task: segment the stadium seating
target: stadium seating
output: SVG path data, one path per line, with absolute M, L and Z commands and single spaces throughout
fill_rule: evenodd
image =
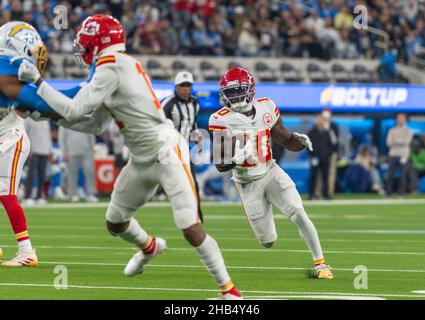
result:
M 280 71 L 282 79 L 284 82 L 295 83 L 304 82 L 304 78 L 301 75 L 300 71 L 297 69 L 291 64 L 284 62 L 280 65 Z
M 199 67 L 202 78 L 206 81 L 219 81 L 221 75 L 219 71 L 213 64 L 208 61 L 205 61 L 205 60 L 200 63 Z
M 307 71 L 309 74 L 312 83 L 323 83 L 328 82 L 331 80 L 330 79 L 327 75 L 326 71 L 321 68 L 318 64 L 314 63 L 309 63 L 307 67 Z
M 352 82 L 352 78 L 349 71 L 348 70 L 347 71 L 345 67 L 338 63 L 332 65 L 331 70 L 334 77 L 336 83 L 350 83 Z
M 263 62 L 257 62 L 255 65 L 255 73 L 258 78 L 260 82 L 277 82 L 278 78 L 275 74 L 274 70 L 271 69 L 269 65 Z
M 150 77 L 155 80 L 170 80 L 171 74 L 167 69 L 165 69 L 159 61 L 155 59 L 149 59 L 146 64 L 147 70 Z

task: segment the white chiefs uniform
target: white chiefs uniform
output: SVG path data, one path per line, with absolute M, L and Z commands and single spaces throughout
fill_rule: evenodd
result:
M 186 229 L 200 221 L 197 208 L 197 196 L 193 179 L 190 172 L 188 144 L 174 128 L 171 121 L 167 120 L 153 89 L 150 81 L 139 62 L 128 55 L 106 49 L 97 60 L 95 70 L 90 80 L 82 88 L 74 98 L 70 99 L 43 82 L 37 92 L 52 108 L 66 119 L 67 123 L 59 122 L 73 129 L 88 132 L 99 133 L 103 131 L 112 116 L 122 133 L 130 154 L 130 161 L 120 174 L 116 182 L 107 214 L 107 220 L 115 224 L 129 221 L 137 209 L 150 199 L 159 184 L 163 187 L 172 205 L 176 224 L 180 229 Z M 92 113 L 85 122 L 81 120 L 83 116 Z
M 7 195 L 16 195 L 19 186 L 22 170 L 30 151 L 30 141 L 26 133 L 23 119 L 14 111 L 6 112 L 6 108 L 0 111 L 0 196 Z
M 270 144 L 271 129 L 280 119 L 280 113 L 274 102 L 267 98 L 260 98 L 253 101 L 254 116 L 249 117 L 225 107 L 213 114 L 209 120 L 209 130 L 217 134 L 222 134 L 229 138 L 244 135 L 251 139 L 255 154 L 254 159 L 249 160 L 233 169 L 233 178 L 242 203 L 249 222 L 259 242 L 266 244 L 272 243 L 277 239 L 277 235 L 272 210 L 272 205 L 278 207 L 283 214 L 290 217 L 298 210 L 303 208 L 301 199 L 293 181 L 273 160 Z

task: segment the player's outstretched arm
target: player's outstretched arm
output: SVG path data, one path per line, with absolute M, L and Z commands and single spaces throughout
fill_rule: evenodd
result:
M 53 111 L 43 99 L 36 94 L 37 87 L 31 84 L 27 84 L 20 82 L 17 76 L 6 75 L 4 76 L 0 76 L 0 91 L 9 98 L 19 103 L 19 105 L 25 107 L 29 109 L 38 111 L 46 114 L 53 113 Z
M 97 109 L 89 115 L 85 115 L 84 117 L 74 121 L 66 121 L 65 119 L 61 119 L 56 123 L 59 125 L 68 128 L 72 130 L 96 135 L 100 135 L 104 130 L 108 124 L 111 119 L 109 112 L 103 107 Z
M 297 152 L 303 150 L 305 146 L 306 146 L 296 134 L 289 131 L 289 129 L 284 126 L 281 121 L 277 121 L 273 128 L 271 130 L 271 134 L 273 141 L 291 151 Z
M 39 86 L 37 94 L 47 102 L 50 107 L 68 121 L 72 121 L 78 119 L 100 107 L 104 102 L 118 87 L 118 77 L 116 73 L 114 65 L 105 65 L 98 68 L 95 72 L 91 81 L 87 84 L 77 93 L 75 97 L 70 98 L 56 90 L 44 81 L 40 82 L 40 78 L 37 74 L 37 69 L 31 64 L 24 61 L 19 68 L 19 79 L 22 81 L 36 81 Z

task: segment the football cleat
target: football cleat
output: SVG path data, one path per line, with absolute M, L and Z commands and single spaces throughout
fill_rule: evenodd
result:
M 331 267 L 327 264 L 323 263 L 315 267 L 316 275 L 318 279 L 327 279 L 331 280 L 334 279 L 334 276 L 331 270 Z
M 141 251 L 138 251 L 130 260 L 124 270 L 124 275 L 130 277 L 143 273 L 144 268 L 149 261 L 156 256 L 160 254 L 166 250 L 166 241 L 161 238 L 155 238 L 156 244 L 155 252 L 151 254 L 145 254 Z
M 31 250 L 33 251 L 27 252 L 18 252 L 16 257 L 9 261 L 7 261 L 1 264 L 1 266 L 6 267 L 22 267 L 26 266 L 35 267 L 38 265 L 38 261 L 37 257 L 35 253 L 35 249 Z
M 222 300 L 243 300 L 243 297 L 241 293 L 233 286 L 230 290 L 223 292 L 221 292 Z
M 3 251 L 0 247 L 0 259 L 2 259 L 4 255 L 3 252 Z

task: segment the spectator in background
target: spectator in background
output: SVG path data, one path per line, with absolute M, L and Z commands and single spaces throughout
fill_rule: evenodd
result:
M 169 20 L 165 19 L 160 22 L 160 33 L 159 31 L 160 36 L 160 40 L 162 44 L 163 48 L 162 49 L 162 54 L 169 55 L 175 55 L 178 53 L 179 47 L 178 35 L 175 29 L 170 27 Z
M 337 125 L 332 122 L 332 113 L 330 109 L 326 109 L 322 111 L 322 115 L 324 119 L 324 129 L 328 131 L 331 139 L 332 149 L 332 154 L 330 158 L 329 167 L 328 186 L 328 190 L 329 196 L 333 196 L 335 192 L 336 179 L 337 173 L 337 166 L 339 146 L 339 130 Z M 322 181 L 321 172 L 319 172 L 315 189 L 315 195 L 318 196 L 320 195 L 322 187 L 323 187 L 321 181 Z
M 311 171 L 309 193 L 309 198 L 310 200 L 314 199 L 314 194 L 319 172 L 321 173 L 322 181 L 322 194 L 325 200 L 331 200 L 329 193 L 329 170 L 330 160 L 334 149 L 329 131 L 330 130 L 326 130 L 326 121 L 322 114 L 319 114 L 316 118 L 316 124 L 308 133 L 313 145 L 313 152 L 309 152 Z
M 59 131 L 59 144 L 62 152 L 63 162 L 65 162 L 67 166 L 67 192 L 72 202 L 79 202 L 80 198 L 78 192 L 78 181 L 80 169 L 84 172 L 86 191 L 87 192 L 86 199 L 87 202 L 97 202 L 96 193 L 94 170 L 94 155 L 95 137 L 92 135 L 78 132 L 60 126 Z
M 47 203 L 44 197 L 45 188 L 46 172 L 47 165 L 52 151 L 52 139 L 49 121 L 35 121 L 28 117 L 24 122 L 27 133 L 31 143 L 31 149 L 28 161 L 28 173 L 25 185 L 25 198 L 24 202 L 26 205 L 43 204 Z M 37 193 L 35 199 L 32 198 L 32 193 L 35 176 L 37 180 Z
M 340 39 L 336 44 L 335 50 L 336 54 L 336 58 L 345 59 L 351 59 L 358 58 L 358 53 L 356 47 L 354 43 L 350 42 L 349 36 L 349 32 L 347 29 L 343 29 L 339 31 L 340 37 Z
M 350 10 L 348 6 L 343 6 L 342 10 L 335 16 L 334 25 L 336 29 L 344 29 L 348 30 L 352 28 L 353 24 L 353 18 L 350 12 Z
M 330 158 L 329 169 L 329 196 L 333 196 L 335 192 L 335 188 L 337 172 L 338 151 L 339 149 L 339 131 L 338 127 L 332 120 L 332 114 L 331 110 L 327 109 L 322 112 L 323 118 L 325 119 L 324 128 L 329 131 L 329 135 L 331 139 L 332 149 L 332 153 Z
M 408 165 L 408 161 L 410 154 L 410 145 L 412 141 L 413 135 L 412 131 L 406 125 L 407 118 L 405 113 L 399 113 L 396 117 L 397 125 L 389 130 L 386 141 L 389 151 L 388 156 L 388 161 L 389 169 L 388 167 L 387 196 L 390 197 L 393 191 L 393 185 L 395 174 L 397 169 L 399 170 L 400 180 L 398 184 L 398 194 L 400 197 L 404 195 L 406 190 L 406 185 Z
M 425 176 L 425 146 L 424 141 L 421 141 L 421 139 L 414 139 L 411 147 L 412 151 L 410 157 L 410 162 L 412 171 L 410 177 L 411 187 L 411 191 L 415 192 L 417 190 L 418 186 L 419 179 Z M 424 138 L 425 141 L 425 135 Z
M 259 44 L 258 39 L 255 33 L 255 31 L 252 25 L 252 23 L 247 21 L 243 25 L 242 30 L 239 36 L 238 41 L 238 45 L 240 52 L 242 56 L 255 56 L 258 54 Z
M 397 72 L 397 51 L 394 47 L 392 50 L 388 50 L 381 58 L 380 63 L 378 70 L 380 81 L 385 82 L 395 83 L 400 82 L 408 82 L 405 78 Z
M 52 153 L 51 160 L 47 169 L 49 180 L 50 181 L 49 196 L 56 200 L 65 200 L 68 198 L 63 191 L 62 186 L 62 181 L 63 171 L 65 170 L 65 166 L 62 160 L 62 153 L 58 141 L 58 130 L 57 126 L 53 124 L 51 132 L 52 138 Z
M 385 193 L 382 180 L 378 170 L 372 153 L 368 146 L 364 145 L 361 148 L 354 161 L 354 163 L 360 165 L 365 171 L 369 173 L 370 183 L 371 181 L 370 189 L 375 192 L 382 196 L 386 194 Z

